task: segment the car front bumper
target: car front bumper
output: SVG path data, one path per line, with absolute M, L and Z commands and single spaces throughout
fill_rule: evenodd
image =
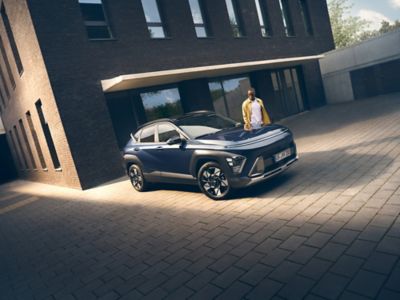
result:
M 230 183 L 233 188 L 242 188 L 250 186 L 267 180 L 281 173 L 291 166 L 294 163 L 298 160 L 298 156 L 296 156 L 283 164 L 265 173 L 255 177 L 232 177 L 228 179 Z

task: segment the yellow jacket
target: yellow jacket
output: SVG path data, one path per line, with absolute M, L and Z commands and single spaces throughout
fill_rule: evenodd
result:
M 242 107 L 242 111 L 244 123 L 244 129 L 247 130 L 251 130 L 251 115 L 252 105 L 251 107 L 252 100 L 248 99 L 247 99 L 243 102 Z M 262 100 L 256 97 L 255 102 L 256 100 L 259 104 L 261 108 L 262 112 L 262 117 L 263 125 L 267 125 L 271 123 L 271 122 L 270 118 L 266 110 Z

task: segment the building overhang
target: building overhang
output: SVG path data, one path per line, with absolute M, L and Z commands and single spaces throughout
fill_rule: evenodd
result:
M 284 58 L 268 60 L 244 62 L 227 64 L 215 65 L 199 67 L 186 68 L 160 71 L 121 75 L 115 78 L 107 79 L 101 81 L 102 87 L 104 92 L 114 92 L 132 89 L 175 83 L 187 80 L 231 75 L 267 69 L 282 68 L 320 59 L 324 57 L 324 55 L 316 55 L 312 56 L 308 56 Z

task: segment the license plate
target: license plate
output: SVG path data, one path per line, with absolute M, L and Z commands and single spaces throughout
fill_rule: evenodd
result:
M 274 155 L 274 158 L 275 162 L 278 162 L 288 157 L 292 154 L 292 152 L 290 148 L 286 149 L 285 150 Z

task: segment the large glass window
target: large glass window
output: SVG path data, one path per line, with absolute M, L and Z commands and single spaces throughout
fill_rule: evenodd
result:
M 14 57 L 15 61 L 19 74 L 22 74 L 24 69 L 23 68 L 22 62 L 19 53 L 14 36 L 8 16 L 5 8 L 4 3 L 3 3 L 1 7 L 1 15 L 6 31 Z
M 247 99 L 247 93 L 251 86 L 250 81 L 248 77 L 240 77 L 238 78 L 234 78 L 223 80 L 219 80 L 210 82 L 209 85 L 210 90 L 213 101 L 215 111 L 220 114 L 226 116 L 230 117 L 236 121 L 242 121 L 242 104 L 245 99 Z
M 285 35 L 289 37 L 294 36 L 294 31 L 289 8 L 288 0 L 279 0 L 279 3 L 281 11 L 283 23 L 285 30 Z
M 304 27 L 305 25 L 305 30 L 308 35 L 313 35 L 313 29 L 310 15 L 308 5 L 306 0 L 299 0 L 300 11 L 303 19 Z
M 234 37 L 240 37 L 244 36 L 244 33 L 239 15 L 238 13 L 239 7 L 236 0 L 225 0 L 228 13 L 229 17 L 230 24 L 232 28 Z
M 140 94 L 142 100 L 146 115 L 148 121 L 174 116 L 178 116 L 183 114 L 183 110 L 181 104 L 181 100 L 178 88 L 172 88 L 170 89 L 166 89 L 147 92 Z
M 42 104 L 40 100 L 35 104 L 44 135 L 49 149 L 50 155 L 52 159 L 53 165 L 55 169 L 60 169 L 61 166 L 60 163 L 57 152 L 56 151 L 54 143 L 50 130 L 49 126 L 44 116 L 44 114 L 42 108 Z
M 142 4 L 149 32 L 151 38 L 165 38 L 166 36 L 165 28 L 164 28 L 157 0 L 142 0 L 141 2 Z
M 103 5 L 102 0 L 78 0 L 80 5 L 81 10 L 84 21 L 89 39 L 94 39 L 92 40 L 101 39 L 111 39 L 112 35 L 104 9 Z
M 272 35 L 270 26 L 269 21 L 267 10 L 265 6 L 265 3 L 259 0 L 255 0 L 255 3 L 257 11 L 259 21 L 261 30 L 261 33 L 263 37 L 269 37 Z
M 17 143 L 17 146 L 20 153 L 20 157 L 22 158 L 24 169 L 28 170 L 29 168 L 26 156 L 24 150 L 22 146 L 21 139 L 20 139 L 18 131 L 16 126 L 13 127 Z
M 189 0 L 189 3 L 191 11 L 193 21 L 195 28 L 196 34 L 198 38 L 203 38 L 208 37 L 208 31 L 205 22 L 204 17 L 204 13 L 201 0 Z

